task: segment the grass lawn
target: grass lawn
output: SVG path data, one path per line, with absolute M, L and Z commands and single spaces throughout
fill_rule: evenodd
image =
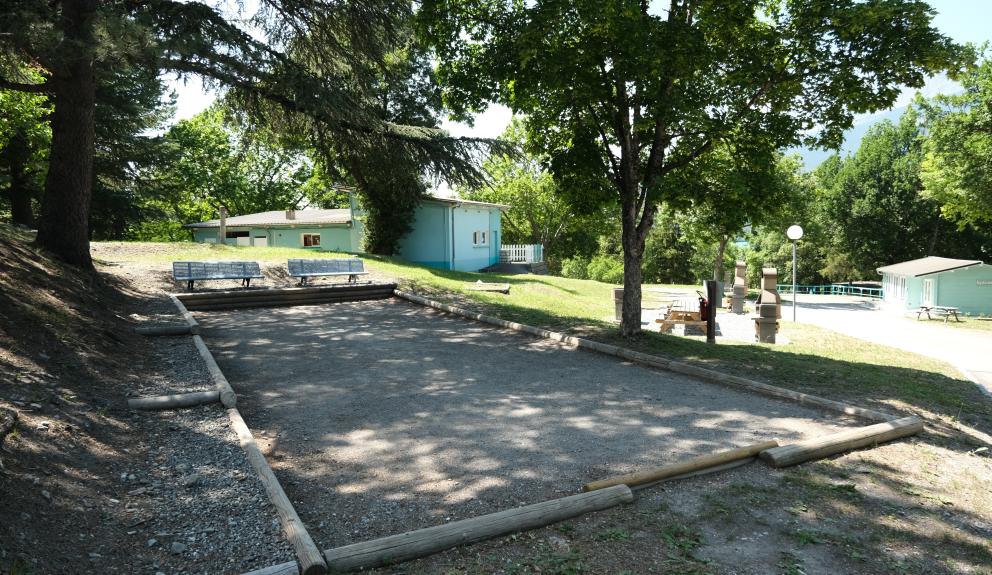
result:
M 913 317 L 906 317 L 907 321 L 922 322 L 935 325 L 945 325 L 955 329 L 992 331 L 992 318 L 980 318 L 965 316 L 960 316 L 960 321 L 954 321 L 953 317 L 949 319 L 946 323 L 941 319 L 934 318 L 928 321 L 925 316 L 921 319 L 915 319 L 915 313 Z
M 719 574 L 732 572 L 829 573 L 992 574 L 992 498 L 992 460 L 980 447 L 992 444 L 992 402 L 947 363 L 856 339 L 813 326 L 783 322 L 781 328 L 790 345 L 773 345 L 724 342 L 712 346 L 696 339 L 650 333 L 631 339 L 621 338 L 613 321 L 612 284 L 535 275 L 505 276 L 429 269 L 393 259 L 363 256 L 376 278 L 396 280 L 402 288 L 483 313 L 690 362 L 785 387 L 895 413 L 917 413 L 927 420 L 927 432 L 921 436 L 785 470 L 770 471 L 754 465 L 706 479 L 643 491 L 631 508 L 623 507 L 529 533 L 503 538 L 410 563 L 398 571 L 444 575 L 478 573 L 680 573 Z M 276 248 L 245 248 L 190 244 L 94 243 L 94 258 L 126 267 L 128 261 L 164 276 L 170 260 L 253 259 L 269 264 L 268 285 L 288 282 L 278 271 L 290 257 L 339 257 L 343 254 Z M 512 284 L 510 295 L 467 290 L 467 283 L 479 280 Z M 693 293 L 696 286 L 650 286 Z

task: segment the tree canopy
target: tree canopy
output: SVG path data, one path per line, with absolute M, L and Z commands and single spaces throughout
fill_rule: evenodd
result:
M 503 242 L 510 244 L 541 244 L 544 248 L 545 258 L 559 261 L 562 255 L 558 251 L 559 243 L 572 234 L 572 227 L 583 224 L 586 218 L 576 212 L 559 191 L 552 175 L 545 170 L 539 157 L 528 154 L 499 154 L 491 157 L 482 165 L 489 182 L 485 185 L 459 190 L 459 195 L 467 199 L 508 205 L 509 209 L 502 214 Z M 526 137 L 522 120 L 515 118 L 500 137 L 522 151 L 526 146 Z M 560 263 L 552 260 L 551 264 Z
M 657 10 L 654 4 L 632 0 L 604 1 L 425 0 L 421 12 L 421 31 L 437 50 L 446 104 L 464 117 L 496 101 L 526 115 L 529 137 L 549 160 L 550 169 L 576 204 L 611 203 L 619 208 L 624 256 L 624 305 L 621 332 L 631 336 L 640 330 L 641 263 L 647 237 L 655 221 L 667 176 L 690 165 L 720 142 L 731 142 L 748 157 L 768 157 L 769 152 L 793 144 L 836 145 L 855 114 L 890 106 L 904 85 L 921 86 L 927 74 L 959 66 L 959 50 L 931 26 L 933 10 L 920 1 L 858 2 L 825 0 L 745 1 L 674 0 Z
M 922 177 L 927 195 L 940 203 L 943 214 L 962 228 L 968 224 L 992 228 L 992 60 L 986 59 L 959 78 L 964 90 L 959 94 L 937 96 L 930 101 L 921 99 L 917 102 L 925 114 L 928 136 L 925 144 Z

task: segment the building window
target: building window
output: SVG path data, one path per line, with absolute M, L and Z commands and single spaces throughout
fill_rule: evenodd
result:
M 233 239 L 243 237 L 249 237 L 250 235 L 249 231 L 226 231 L 226 239 Z
M 473 232 L 473 245 L 478 246 L 483 246 L 488 245 L 488 241 L 487 232 L 482 230 L 478 230 Z
M 302 234 L 303 244 L 304 247 L 320 247 L 320 234 Z

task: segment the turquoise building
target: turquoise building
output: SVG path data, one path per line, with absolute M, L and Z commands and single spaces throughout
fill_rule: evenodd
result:
M 883 279 L 883 300 L 887 307 L 906 310 L 915 310 L 922 306 L 934 306 L 957 307 L 963 314 L 992 316 L 992 267 L 979 260 L 953 259 L 932 256 L 877 268 Z
M 476 271 L 499 262 L 501 242 L 501 213 L 509 207 L 504 205 L 453 199 L 429 198 L 422 201 L 415 213 L 412 230 L 400 240 L 399 256 L 406 260 L 437 268 L 464 271 Z M 358 253 L 362 251 L 365 215 L 352 200 L 350 208 L 325 210 L 315 209 L 274 211 L 228 217 L 224 221 L 224 243 L 231 245 L 265 247 L 269 246 Z M 218 219 L 186 225 L 192 231 L 194 241 L 201 243 L 219 243 L 221 223 Z

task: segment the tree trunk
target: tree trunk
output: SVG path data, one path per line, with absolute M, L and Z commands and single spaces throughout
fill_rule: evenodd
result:
M 719 282 L 723 282 L 723 268 L 725 251 L 728 243 L 728 238 L 725 237 L 720 239 L 718 246 L 718 250 L 714 261 L 713 276 L 713 280 Z
M 31 203 L 32 193 L 27 167 L 31 154 L 27 138 L 22 130 L 17 130 L 10 138 L 4 150 L 3 160 L 7 167 L 10 179 L 8 194 L 11 204 L 12 223 L 22 225 L 30 228 L 34 228 L 34 217 Z
M 629 337 L 638 335 L 641 331 L 642 283 L 642 271 L 641 267 L 645 242 L 638 232 L 636 201 L 636 192 L 626 191 L 622 200 L 622 239 L 624 270 L 624 288 L 621 323 L 621 335 Z
M 941 217 L 938 208 L 938 212 L 934 222 L 933 231 L 930 238 L 926 254 L 928 256 L 933 256 L 936 249 L 941 227 Z
M 93 268 L 89 247 L 89 216 L 93 173 L 95 83 L 93 64 L 94 41 L 93 36 L 93 22 L 97 5 L 96 0 L 67 0 L 62 3 L 62 13 L 59 25 L 63 36 L 59 51 L 60 68 L 54 71 L 50 80 L 53 90 L 54 109 L 51 118 L 52 141 L 37 243 L 70 264 L 89 269 Z

